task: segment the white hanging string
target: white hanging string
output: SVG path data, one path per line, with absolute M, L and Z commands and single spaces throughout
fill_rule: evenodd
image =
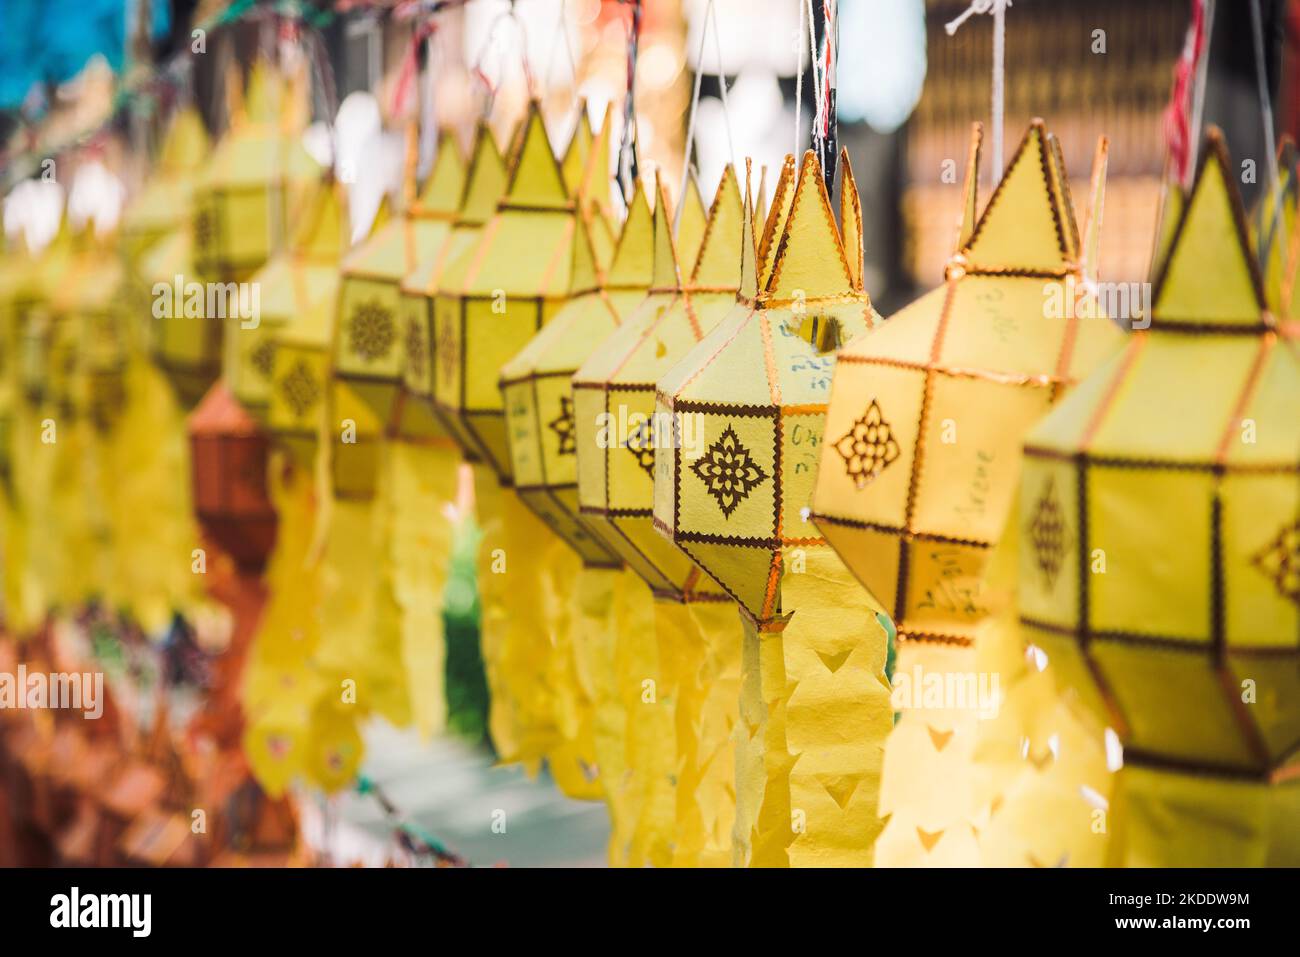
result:
M 796 45 L 796 78 L 795 117 L 793 154 L 798 156 L 801 137 L 801 119 L 803 66 L 802 53 L 803 47 L 805 16 L 801 5 L 798 18 L 798 37 Z
M 731 162 L 735 164 L 735 151 L 731 128 L 725 76 L 723 71 L 719 36 L 713 0 L 708 0 L 707 8 L 701 22 L 701 33 L 697 56 L 697 64 L 690 110 L 677 206 L 674 218 L 673 230 L 676 235 L 681 219 L 691 166 L 691 157 L 695 137 L 697 113 L 704 70 L 704 53 L 705 43 L 711 24 L 713 30 L 715 53 L 725 125 Z
M 1258 251 L 1262 262 L 1268 263 L 1273 237 L 1280 236 L 1282 263 L 1287 262 L 1287 240 L 1286 231 L 1281 220 L 1283 203 L 1279 187 L 1279 173 L 1274 132 L 1274 120 L 1267 77 L 1262 21 L 1259 0 L 1251 0 L 1250 9 L 1259 97 L 1271 191 L 1273 198 L 1273 216 L 1271 226 L 1264 236 L 1265 248 Z
M 945 25 L 945 32 L 951 37 L 972 16 L 992 13 L 994 19 L 992 61 L 991 102 L 991 146 L 993 158 L 993 182 L 995 186 L 1001 181 L 1003 161 L 1005 31 L 1005 9 L 1012 5 L 1012 0 L 971 0 L 970 6 L 960 15 Z

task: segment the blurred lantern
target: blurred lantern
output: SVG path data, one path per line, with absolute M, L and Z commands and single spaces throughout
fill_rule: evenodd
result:
M 121 232 L 123 246 L 129 262 L 135 263 L 141 254 L 176 229 L 189 229 L 192 194 L 197 174 L 209 155 L 210 145 L 207 133 L 197 109 L 193 105 L 180 108 L 173 116 L 156 163 L 143 189 L 128 206 L 122 219 Z
M 138 279 L 151 291 L 147 313 L 152 319 L 150 342 L 155 361 L 166 377 L 182 407 L 188 409 L 194 407 L 220 375 L 223 329 L 221 319 L 208 316 L 206 289 L 200 285 L 186 289 L 187 277 L 196 276 L 192 256 L 194 237 L 188 227 L 173 232 L 147 249 L 141 256 L 136 271 Z M 221 293 L 224 302 L 229 302 L 227 289 L 222 288 Z
M 274 359 L 279 333 L 319 302 L 332 300 L 338 285 L 338 263 L 347 243 L 345 205 L 342 189 L 328 176 L 318 186 L 295 227 L 293 238 L 285 252 L 276 255 L 238 291 L 238 308 L 228 304 L 223 317 L 208 317 L 224 324 L 224 378 L 232 394 L 251 413 L 264 422 L 271 397 Z M 221 284 L 209 284 L 210 289 Z
M 662 193 L 655 221 L 652 292 L 623 326 L 602 341 L 574 378 L 580 488 L 584 512 L 625 562 L 654 591 L 655 643 L 639 635 L 625 637 L 648 649 L 660 697 L 670 709 L 654 716 L 671 723 L 651 729 L 658 746 L 640 770 L 651 793 L 666 786 L 677 794 L 668 814 L 660 801 L 646 802 L 658 815 L 642 815 L 633 850 L 658 865 L 723 864 L 729 862 L 734 761 L 729 760 L 730 727 L 739 685 L 717 677 L 739 678 L 739 629 L 734 604 L 721 588 L 653 528 L 654 462 L 670 429 L 656 430 L 654 385 L 737 305 L 745 211 L 734 169 L 727 166 L 706 219 L 693 188 L 680 215 L 683 232 L 698 216 L 704 243 L 683 270 L 688 281 L 681 283 Z M 711 789 L 702 794 L 704 775 L 712 767 Z
M 862 287 L 861 211 L 847 155 L 841 157 L 841 236 L 816 156 L 809 151 L 795 181 L 792 157 L 786 162 L 755 262 L 748 247 L 740 303 L 657 384 L 657 412 L 672 424 L 672 454 L 655 456 L 654 522 L 740 604 L 744 626 L 741 720 L 746 726 L 738 735 L 736 861 L 750 866 L 867 863 L 880 823 L 876 813 L 879 747 L 891 723 L 884 671 L 888 639 L 867 598 L 809 522 L 808 511 L 836 350 L 880 321 Z M 802 828 L 791 828 L 792 811 L 797 809 Z
M 1281 287 L 1281 302 L 1270 302 L 1248 237 L 1232 166 L 1218 131 L 1211 129 L 1191 194 L 1182 207 L 1158 275 L 1149 323 L 1027 435 L 1020 499 L 1019 610 L 1022 638 L 1043 649 L 1059 680 L 1097 723 L 1115 729 L 1123 745 L 1123 766 L 1117 777 L 1109 862 L 1121 866 L 1284 866 L 1300 863 L 1300 845 L 1293 823 L 1300 811 L 1300 650 L 1300 587 L 1297 583 L 1300 501 L 1300 419 L 1293 408 L 1300 390 L 1294 266 Z
M 465 165 L 452 135 L 440 136 L 430 176 L 419 196 L 414 196 L 415 137 L 408 137 L 407 191 L 411 194 L 406 215 L 391 220 L 345 257 L 337 303 L 339 330 L 334 342 L 334 361 L 337 377 L 348 383 L 352 391 L 369 405 L 382 423 L 414 436 L 433 437 L 444 431 L 434 418 L 429 402 L 404 402 L 403 383 L 408 378 L 420 384 L 430 375 L 428 309 L 420 309 L 421 302 L 402 298 L 400 283 L 418 264 L 429 261 L 441 251 L 450 235 L 465 180 Z
M 220 380 L 210 390 L 189 418 L 194 508 L 204 533 L 242 567 L 256 570 L 263 566 L 275 542 L 276 516 L 267 493 L 268 438 L 249 413 L 240 406 Z
M 1064 393 L 1120 346 L 1123 335 L 1087 292 L 1094 287 L 1106 145 L 1099 145 L 1086 243 L 1079 238 L 1058 143 L 1038 120 L 1031 125 L 982 215 L 976 218 L 981 136 L 977 125 L 972 136 L 960 231 L 944 284 L 904 309 L 877 330 L 844 348 L 838 359 L 813 505 L 813 519 L 852 571 L 891 615 L 898 632 L 898 687 L 904 716 L 887 747 L 881 814 L 893 817 L 877 845 L 877 862 L 892 866 L 977 864 L 976 824 L 983 821 L 968 783 L 980 709 L 976 700 L 937 708 L 928 697 L 922 710 L 915 674 L 973 675 L 975 629 L 989 616 L 993 588 L 1011 586 L 986 580 L 990 551 L 1004 531 L 1019 474 L 1023 436 Z
M 439 243 L 418 251 L 416 261 L 400 285 L 402 299 L 401 312 L 405 319 L 407 356 L 404 385 L 412 398 L 432 408 L 438 343 L 434 335 L 434 302 L 445 267 L 476 244 L 485 223 L 489 220 L 505 188 L 507 176 L 505 162 L 487 125 L 478 125 L 468 167 L 463 169 L 459 154 L 449 136 L 440 140 L 433 170 L 411 214 L 412 219 L 427 223 L 430 234 L 447 230 Z
M 509 483 L 511 474 L 504 409 L 498 383 L 499 371 L 560 308 L 569 289 L 570 255 L 575 208 L 549 141 L 539 106 L 533 102 L 518 137 L 511 161 L 509 182 L 497 212 L 484 228 L 478 242 L 451 262 L 443 272 L 435 302 L 435 400 L 447 417 L 458 444 L 472 457 L 487 462 L 502 482 Z
M 282 242 L 302 201 L 319 180 L 319 167 L 302 146 L 301 135 L 307 120 L 306 84 L 297 78 L 287 81 L 261 59 L 251 67 L 246 93 L 241 95 L 235 70 L 226 80 L 230 129 L 218 144 L 192 193 L 193 209 L 194 265 L 205 280 L 245 281 L 266 263 Z
M 515 356 L 501 367 L 500 376 L 515 494 L 564 540 L 589 567 L 618 568 L 622 561 L 598 538 L 593 535 L 578 510 L 574 402 L 570 379 L 594 342 L 600 342 L 626 315 L 627 298 L 640 298 L 645 288 L 618 289 L 618 305 L 605 287 L 608 260 L 602 260 L 592 240 L 592 233 L 607 230 L 598 207 L 577 217 L 571 253 L 569 298 L 553 317 Z M 649 212 L 642 195 L 638 197 L 615 262 L 634 255 L 633 244 L 650 245 Z M 602 186 L 608 182 L 609 123 L 607 119 L 596 142 L 588 181 Z

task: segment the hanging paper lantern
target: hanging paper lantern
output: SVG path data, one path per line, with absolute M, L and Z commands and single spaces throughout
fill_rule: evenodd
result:
M 574 224 L 574 205 L 549 142 L 539 106 L 531 103 L 511 161 L 509 182 L 497 212 L 486 225 L 477 243 L 450 262 L 442 274 L 435 302 L 435 400 L 448 420 L 454 438 L 468 455 L 486 462 L 503 482 L 510 482 L 511 472 L 504 409 L 498 383 L 499 369 L 514 356 L 560 308 L 569 289 L 570 253 Z
M 506 186 L 507 167 L 488 125 L 478 125 L 468 167 L 463 169 L 459 154 L 448 137 L 440 142 L 433 171 L 411 217 L 430 222 L 430 231 L 442 234 L 441 240 L 418 252 L 413 268 L 401 279 L 401 313 L 405 321 L 407 356 L 403 384 L 414 405 L 426 405 L 434 416 L 438 416 L 433 397 L 436 366 L 440 360 L 434 329 L 434 302 L 445 267 L 475 245 Z M 446 424 L 437 419 L 445 431 Z
M 679 268 L 666 200 L 658 190 L 651 294 L 616 331 L 601 342 L 573 379 L 578 422 L 579 470 L 584 512 L 654 595 L 652 642 L 635 627 L 617 638 L 626 651 L 615 651 L 615 660 L 629 663 L 616 675 L 637 688 L 647 675 L 654 675 L 658 708 L 650 709 L 638 701 L 627 717 L 630 806 L 615 809 L 633 820 L 614 819 L 615 840 L 628 845 L 628 865 L 723 863 L 719 853 L 704 859 L 706 845 L 729 851 L 731 768 L 727 714 L 734 711 L 738 688 L 719 677 L 739 674 L 739 624 L 732 600 L 652 526 L 654 460 L 660 445 L 654 419 L 654 385 L 737 303 L 744 210 L 734 171 L 727 166 L 707 217 L 692 185 L 680 215 L 680 230 L 707 223 L 688 244 L 704 237 L 703 251 Z M 704 779 L 714 761 L 718 787 L 704 794 Z
M 1105 152 L 1099 148 L 1087 241 L 1079 237 L 1057 141 L 1036 120 L 1023 139 L 985 210 L 976 218 L 981 132 L 973 132 L 957 246 L 943 286 L 923 296 L 869 335 L 847 346 L 838 358 L 813 505 L 813 518 L 842 558 L 893 618 L 899 644 L 895 678 L 898 710 L 905 713 L 887 745 L 880 814 L 890 820 L 876 847 L 880 865 L 973 865 L 979 861 L 978 832 L 985 822 L 970 781 L 981 704 L 975 697 L 958 702 L 922 696 L 927 682 L 963 680 L 976 672 L 972 644 L 977 628 L 989 617 L 996 585 L 985 576 L 991 549 L 1003 533 L 1019 473 L 1022 436 L 1067 390 L 1118 348 L 1123 334 L 1084 293 L 1094 279 Z
M 646 286 L 628 282 L 624 272 L 634 267 L 630 261 L 643 259 L 651 238 L 650 213 L 643 194 L 639 189 L 611 269 L 618 270 L 620 280 L 612 291 L 606 288 L 606 265 L 592 240 L 592 233 L 606 229 L 598 205 L 578 215 L 571 253 L 569 300 L 521 351 L 501 368 L 500 379 L 516 495 L 563 540 L 590 568 L 618 568 L 622 560 L 589 528 L 578 507 L 576 410 L 570 379 L 595 342 L 603 340 L 628 315 L 630 303 L 642 297 Z M 608 126 L 607 122 L 595 144 L 589 180 L 603 187 L 608 181 Z
M 303 199 L 319 180 L 320 169 L 301 144 L 300 136 L 306 120 L 305 85 L 297 81 L 287 83 L 260 59 L 250 70 L 246 95 L 241 96 L 233 73 L 227 84 L 231 128 L 218 144 L 192 193 L 193 264 L 206 280 L 245 281 L 266 263 L 285 238 Z
M 171 121 L 157 161 L 143 189 L 124 211 L 121 226 L 122 242 L 129 262 L 135 263 L 141 254 L 175 230 L 189 228 L 192 192 L 198 172 L 211 153 L 209 139 L 198 110 L 191 105 L 178 110 Z
M 747 243 L 740 302 L 657 386 L 657 410 L 671 422 L 673 453 L 655 456 L 654 524 L 741 604 L 743 622 L 741 728 L 737 730 L 736 863 L 754 866 L 868 863 L 880 823 L 876 815 L 879 750 L 891 722 L 884 670 L 888 639 L 869 601 L 809 522 L 807 507 L 820 448 L 835 351 L 879 322 L 862 285 L 861 213 L 847 155 L 841 157 L 841 235 L 815 154 L 808 152 L 795 182 L 788 159 L 757 255 Z
M 225 324 L 223 374 L 228 389 L 241 405 L 264 422 L 271 396 L 277 336 L 297 318 L 321 301 L 332 301 L 339 283 L 338 262 L 346 246 L 345 197 L 331 178 L 325 178 L 309 200 L 287 251 L 272 258 L 248 283 L 256 297 L 249 303 L 241 301 L 237 314 L 210 320 Z
M 1001 534 L 1018 479 L 1020 438 L 1072 384 L 1118 347 L 1123 333 L 1107 318 L 1082 318 L 1095 303 L 1081 298 L 1085 288 L 1084 257 L 1056 141 L 1037 120 L 1027 132 L 981 217 L 975 219 L 980 133 L 973 135 L 960 236 L 943 285 L 896 314 L 883 328 L 847 347 L 839 357 L 813 507 L 814 520 L 849 566 L 892 615 L 903 648 L 911 641 L 969 646 L 972 630 L 985 615 L 981 579 L 989 549 Z
M 691 560 L 653 529 L 652 515 L 656 453 L 655 384 L 734 307 L 739 274 L 743 210 L 734 169 L 726 167 L 711 211 L 705 251 L 691 276 L 690 291 L 683 295 L 671 232 L 671 216 L 661 188 L 654 218 L 653 269 L 650 292 L 623 325 L 602 341 L 573 377 L 573 399 L 577 424 L 579 500 L 583 513 L 621 558 L 657 593 L 679 600 L 698 594 L 725 595 Z M 682 220 L 689 218 L 690 196 Z
M 150 291 L 148 304 L 142 307 L 152 319 L 148 340 L 154 360 L 166 377 L 182 407 L 192 409 L 217 379 L 221 371 L 223 329 L 221 319 L 207 316 L 206 293 L 202 286 L 186 288 L 187 277 L 196 276 L 192 258 L 193 234 L 188 228 L 181 228 L 153 244 L 140 257 L 136 271 L 142 286 Z M 176 277 L 182 277 L 178 296 Z
M 428 375 L 428 341 L 427 316 L 408 312 L 399 284 L 418 264 L 429 261 L 443 250 L 454 224 L 457 206 L 465 184 L 465 165 L 452 136 L 440 136 L 429 180 L 420 196 L 411 201 L 406 215 L 390 221 L 345 257 L 338 299 L 338 334 L 334 343 L 336 375 L 373 408 L 380 421 L 414 435 L 435 436 L 443 431 L 426 404 L 404 402 L 403 383 L 413 365 L 421 377 Z M 408 158 L 408 166 L 414 166 L 414 155 Z M 414 169 L 408 172 L 408 180 L 413 181 Z
M 1300 420 L 1294 408 L 1300 385 L 1295 329 L 1294 275 L 1282 287 L 1283 302 L 1269 305 L 1258 262 L 1247 237 L 1233 170 L 1218 130 L 1211 130 L 1190 198 L 1183 205 L 1155 286 L 1149 329 L 1134 332 L 1125 350 L 1104 364 L 1027 436 L 1020 499 L 1020 622 L 1023 638 L 1044 650 L 1062 685 L 1072 690 L 1087 713 L 1119 734 L 1124 753 L 1113 806 L 1110 863 L 1139 866 L 1295 865 L 1300 859 L 1294 821 L 1300 812 L 1300 650 L 1300 595 L 1296 576 L 1300 505 Z
M 274 544 L 276 528 L 276 514 L 268 497 L 266 485 L 268 438 L 248 412 L 242 408 L 222 382 L 217 382 L 189 418 L 194 508 L 204 532 L 240 565 L 254 569 L 262 567 Z

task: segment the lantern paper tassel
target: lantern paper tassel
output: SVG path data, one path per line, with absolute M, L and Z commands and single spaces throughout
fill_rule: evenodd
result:
M 547 528 L 486 468 L 475 466 L 477 516 L 482 531 L 478 569 L 481 610 L 481 646 L 490 692 L 489 730 L 501 762 L 522 762 L 531 773 L 536 773 L 542 758 L 555 744 L 554 709 L 549 688 L 536 677 L 546 672 L 550 641 L 545 618 L 545 578 L 539 565 L 553 537 Z
M 573 377 L 578 449 L 578 497 L 581 511 L 594 532 L 642 579 L 643 601 L 653 595 L 653 644 L 637 628 L 620 627 L 618 643 L 629 646 L 616 657 L 629 670 L 615 678 L 629 690 L 628 743 L 634 754 L 620 801 L 635 817 L 630 841 L 624 841 L 632 866 L 694 860 L 704 828 L 695 810 L 695 786 L 701 775 L 696 734 L 699 718 L 691 703 L 703 692 L 698 684 L 708 643 L 690 606 L 696 602 L 731 602 L 730 598 L 692 562 L 660 537 L 653 527 L 653 469 L 659 432 L 654 427 L 654 383 L 734 305 L 739 278 L 743 208 L 734 169 L 726 168 L 707 214 L 692 180 L 680 218 L 683 238 L 694 267 L 681 268 L 671 229 L 672 214 L 662 188 L 656 188 L 657 203 L 651 220 L 641 188 L 633 198 L 627 229 L 639 218 L 652 221 L 653 235 L 641 257 L 650 268 L 649 294 L 596 348 Z M 731 642 L 735 643 L 738 623 L 733 614 L 728 621 Z M 629 580 L 629 598 L 637 586 Z
M 1292 823 L 1300 811 L 1300 687 L 1297 668 L 1300 610 L 1296 574 L 1300 418 L 1294 408 L 1299 385 L 1294 259 L 1277 301 L 1269 301 L 1260 266 L 1249 240 L 1232 165 L 1219 132 L 1213 129 L 1155 282 L 1149 328 L 1134 330 L 1124 350 L 1096 371 L 1026 436 L 1020 505 L 1019 615 L 1021 636 L 1043 650 L 1063 688 L 1070 688 L 1093 726 L 1110 728 L 1124 748 L 1109 817 L 1109 864 L 1135 866 L 1283 866 L 1300 862 L 1300 840 Z
M 756 866 L 867 864 L 880 824 L 873 811 L 879 777 L 879 751 L 891 721 L 884 671 L 888 639 L 870 603 L 810 524 L 806 505 L 813 480 L 835 350 L 879 321 L 862 286 L 861 216 L 847 156 L 841 163 L 844 236 L 837 226 L 816 156 L 809 151 L 795 179 L 788 158 L 758 250 L 746 242 L 740 299 L 730 313 L 657 384 L 657 410 L 671 418 L 675 438 L 702 432 L 693 451 L 674 441 L 674 455 L 656 456 L 654 526 L 694 560 L 739 603 L 748 621 L 743 639 L 741 716 L 735 730 L 737 757 L 736 864 Z
M 268 471 L 268 486 L 278 517 L 277 541 L 264 578 L 269 598 L 251 648 L 241 690 L 244 711 L 248 718 L 243 743 L 254 776 L 271 797 L 280 797 L 296 775 L 304 773 L 311 714 L 318 698 L 328 690 L 314 667 L 313 656 L 320 641 L 319 612 L 319 580 L 312 550 L 315 520 L 315 481 L 310 471 L 292 464 L 283 453 L 273 458 Z

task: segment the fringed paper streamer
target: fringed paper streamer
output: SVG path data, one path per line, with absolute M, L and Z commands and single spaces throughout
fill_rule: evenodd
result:
M 577 567 L 572 589 L 570 627 L 557 630 L 548 676 L 555 694 L 557 731 L 562 739 L 547 758 L 551 772 L 561 790 L 570 797 L 597 800 L 605 797 L 596 747 L 595 689 L 590 656 L 592 650 L 609 644 L 615 631 L 615 590 L 621 572 L 610 569 Z M 579 565 L 576 555 L 566 547 L 558 557 L 569 566 Z
M 402 655 L 407 677 L 412 723 L 426 738 L 441 731 L 446 725 L 445 658 L 442 605 L 456 529 L 446 509 L 456 500 L 460 454 L 447 442 L 433 441 L 425 443 L 397 441 L 391 445 L 392 493 L 390 504 L 390 546 L 394 570 L 393 586 L 401 615 Z
M 869 866 L 881 824 L 876 812 L 884 742 L 892 724 L 885 670 L 888 640 L 869 598 L 835 555 L 809 549 L 803 571 L 788 570 L 781 581 L 781 606 L 788 618 L 758 627 L 746 620 L 742 672 L 741 720 L 737 728 L 737 786 L 736 863 L 748 866 Z
M 268 473 L 270 494 L 278 516 L 277 540 L 264 577 L 269 599 L 250 651 L 242 688 L 242 702 L 248 721 L 243 743 L 254 776 L 271 797 L 279 797 L 295 775 L 304 773 L 309 749 L 310 716 L 318 698 L 333 690 L 316 671 L 312 661 L 321 637 L 318 615 L 319 581 L 312 551 L 316 520 L 315 489 L 311 474 L 301 468 L 283 468 L 283 461 L 273 458 Z
M 732 862 L 731 835 L 736 813 L 736 755 L 733 737 L 740 694 L 741 649 L 743 632 L 738 610 L 732 601 L 689 601 L 685 606 L 699 647 L 685 671 L 675 720 L 678 745 L 677 824 L 673 861 L 674 866 L 725 867 Z
M 501 484 L 492 469 L 475 465 L 477 512 L 482 531 L 478 571 L 481 607 L 481 644 L 491 697 L 489 727 L 494 746 L 502 762 L 521 762 L 533 774 L 557 741 L 552 691 L 538 676 L 547 674 L 551 641 L 545 619 L 546 587 L 538 558 L 547 554 L 552 533 Z

